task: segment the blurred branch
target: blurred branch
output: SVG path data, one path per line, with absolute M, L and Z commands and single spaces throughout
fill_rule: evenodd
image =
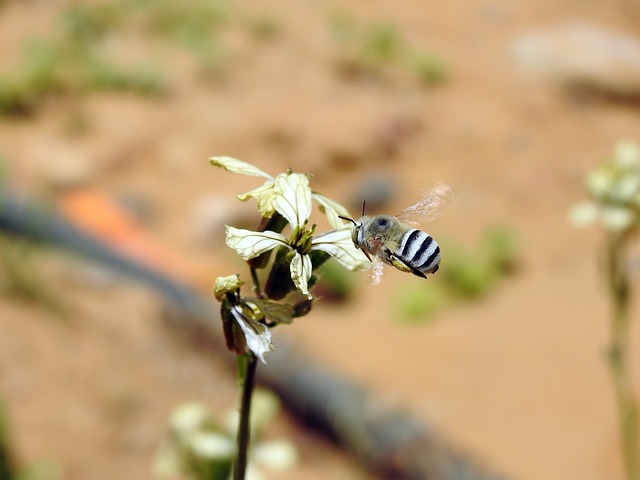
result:
M 258 379 L 276 391 L 287 406 L 304 420 L 330 435 L 374 471 L 394 480 L 496 480 L 505 478 L 488 472 L 448 443 L 439 434 L 408 413 L 396 407 L 391 407 L 376 394 L 323 367 L 290 346 L 281 337 L 277 342 L 277 349 L 269 355 L 269 367 L 263 369 Z M 26 237 L 65 248 L 88 257 L 153 288 L 161 297 L 170 301 L 175 309 L 175 324 L 181 332 L 194 335 L 200 341 L 206 338 L 207 352 L 226 352 L 218 327 L 210 328 L 219 317 L 218 312 L 208 300 L 190 287 L 123 256 L 99 240 L 82 231 L 52 210 L 16 197 L 0 189 L 0 231 Z M 231 366 L 235 365 L 230 354 L 225 356 Z
M 393 405 L 379 395 L 316 363 L 296 350 L 281 337 L 275 341 L 277 348 L 270 354 L 268 365 L 260 370 L 259 379 L 276 392 L 287 406 L 301 418 L 318 429 L 329 434 L 371 469 L 387 478 L 397 480 L 497 480 L 506 478 L 487 470 L 451 445 L 437 432 L 412 415 Z
M 54 245 L 83 256 L 153 288 L 164 298 L 176 304 L 189 313 L 199 314 L 200 318 L 211 311 L 211 304 L 188 286 L 123 255 L 99 239 L 83 231 L 51 208 L 28 200 L 12 193 L 0 185 L 0 232 L 28 238 L 35 241 Z

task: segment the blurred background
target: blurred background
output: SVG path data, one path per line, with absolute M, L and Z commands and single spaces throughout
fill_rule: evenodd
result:
M 349 273 L 328 265 L 313 312 L 279 331 L 323 365 L 353 379 L 442 432 L 449 441 L 511 479 L 622 479 L 614 399 L 603 356 L 608 337 L 608 304 L 599 266 L 603 236 L 595 229 L 575 229 L 566 218 L 570 207 L 584 199 L 584 174 L 612 153 L 618 140 L 640 140 L 640 5 L 636 0 L 519 2 L 472 0 L 453 2 L 318 1 L 144 0 L 79 1 L 5 0 L 0 2 L 0 189 L 62 215 L 122 253 L 210 296 L 216 276 L 247 272 L 244 265 L 224 243 L 224 224 L 253 228 L 258 224 L 254 204 L 238 202 L 234 196 L 261 185 L 261 179 L 233 175 L 208 165 L 209 155 L 232 155 L 275 175 L 289 168 L 312 175 L 311 188 L 345 204 L 357 219 L 363 199 L 371 212 L 397 213 L 439 182 L 451 185 L 454 195 L 438 219 L 422 227 L 442 244 L 441 271 L 427 280 L 387 269 L 382 285 L 371 287 L 367 273 Z M 175 322 L 166 298 L 147 285 L 66 251 L 3 234 L 0 241 L 0 392 L 12 454 L 21 465 L 40 465 L 46 479 L 153 478 L 153 466 L 172 411 L 184 402 L 199 401 L 221 416 L 236 405 L 235 373 L 166 323 Z M 378 478 L 350 456 L 283 410 L 266 435 L 291 440 L 299 452 L 298 464 L 267 479 Z

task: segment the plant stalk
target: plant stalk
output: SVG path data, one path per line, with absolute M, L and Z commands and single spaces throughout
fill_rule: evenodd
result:
M 244 480 L 248 461 L 248 451 L 251 438 L 250 419 L 252 394 L 254 389 L 257 366 L 257 357 L 251 353 L 238 356 L 238 378 L 241 391 L 241 398 L 238 427 L 237 436 L 237 448 L 233 471 L 233 480 Z
M 626 235 L 613 233 L 609 236 L 607 248 L 607 270 L 612 306 L 612 316 L 610 328 L 610 343 L 607 357 L 618 410 L 621 446 L 626 480 L 640 480 L 640 462 L 638 436 L 638 417 L 637 406 L 634 398 L 629 369 L 630 321 L 629 315 L 630 305 L 630 281 L 627 267 L 626 244 Z

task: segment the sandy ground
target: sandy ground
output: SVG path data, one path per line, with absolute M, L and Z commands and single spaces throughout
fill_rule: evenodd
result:
M 520 31 L 579 19 L 633 33 L 640 31 L 640 21 L 625 2 L 427 2 L 340 2 L 341 8 L 364 22 L 383 19 L 398 25 L 408 42 L 439 52 L 450 66 L 451 80 L 437 88 L 425 88 L 404 73 L 382 80 L 344 79 L 335 71 L 335 47 L 327 32 L 327 19 L 338 3 L 285 1 L 243 7 L 250 13 L 268 12 L 282 25 L 280 34 L 268 42 L 256 42 L 237 32 L 228 37 L 236 55 L 223 81 L 210 86 L 199 81 L 189 60 L 174 54 L 166 58 L 175 83 L 169 98 L 156 100 L 116 94 L 95 94 L 52 99 L 33 119 L 0 119 L 0 147 L 14 185 L 35 194 L 49 193 L 55 180 L 81 170 L 90 185 L 114 195 L 134 194 L 154 207 L 147 227 L 155 239 L 197 266 L 192 280 L 206 292 L 216 277 L 242 268 L 217 236 L 203 243 L 192 216 L 200 200 L 214 197 L 226 210 L 235 211 L 234 194 L 257 186 L 256 180 L 232 177 L 207 165 L 207 156 L 220 153 L 244 159 L 274 174 L 288 167 L 313 174 L 313 188 L 357 208 L 352 191 L 371 175 L 386 175 L 398 187 L 389 209 L 397 212 L 434 183 L 446 182 L 456 191 L 453 201 L 428 232 L 473 245 L 487 225 L 505 225 L 516 231 L 523 245 L 518 270 L 480 302 L 448 306 L 430 324 L 407 326 L 393 320 L 392 298 L 396 290 L 423 280 L 388 271 L 381 286 L 370 288 L 365 274 L 356 274 L 357 297 L 345 307 L 322 305 L 287 330 L 287 334 L 324 362 L 368 385 L 419 415 L 474 455 L 506 474 L 525 480 L 568 479 L 597 480 L 622 478 L 618 453 L 615 409 L 602 354 L 607 340 L 607 303 L 598 273 L 597 254 L 602 238 L 596 230 L 576 230 L 567 221 L 567 209 L 582 199 L 583 173 L 610 153 L 619 138 L 639 138 L 640 117 L 637 109 L 594 101 L 576 102 L 550 84 L 532 82 L 519 74 L 509 56 L 509 45 Z M 199 398 L 220 411 L 234 406 L 235 390 L 232 375 L 176 340 L 161 326 L 159 300 L 145 290 L 120 280 L 85 282 L 83 268 L 55 254 L 40 256 L 53 289 L 71 306 L 64 321 L 39 308 L 4 296 L 0 305 L 0 392 L 8 403 L 17 451 L 24 460 L 48 459 L 58 465 L 63 479 L 150 478 L 150 465 L 170 411 L 181 402 Z M 303 460 L 293 472 L 277 475 L 278 479 L 368 478 L 368 474 L 332 446 L 298 428 L 286 415 L 274 432 L 298 442 Z M 10 2 L 0 12 L 0 65 L 7 68 L 24 37 L 44 30 L 62 2 Z M 69 135 L 69 126 L 80 117 L 89 126 L 83 134 Z M 633 373 L 637 388 L 639 356 L 635 354 Z M 425 289 L 439 281 L 437 275 L 424 284 Z

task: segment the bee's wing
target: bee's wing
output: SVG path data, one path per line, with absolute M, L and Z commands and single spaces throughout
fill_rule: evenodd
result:
M 426 192 L 420 200 L 415 204 L 405 209 L 396 216 L 402 222 L 415 226 L 422 221 L 428 221 L 434 219 L 450 201 L 452 194 L 452 190 L 448 185 L 442 184 L 438 184 L 433 188 Z
M 381 281 L 383 276 L 384 270 L 384 264 L 381 259 L 376 256 L 373 259 L 373 264 L 370 270 L 371 276 L 371 285 L 378 285 Z

